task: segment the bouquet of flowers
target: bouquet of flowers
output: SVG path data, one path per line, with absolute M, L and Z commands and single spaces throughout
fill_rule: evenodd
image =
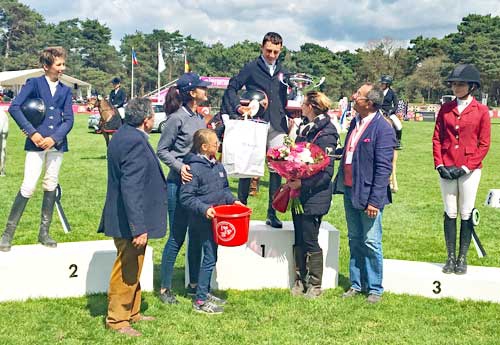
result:
M 310 177 L 316 174 L 326 168 L 330 162 L 330 159 L 320 147 L 314 144 L 306 142 L 295 143 L 288 135 L 284 140 L 284 144 L 277 147 L 271 148 L 267 151 L 267 157 L 269 166 L 277 172 L 281 176 L 287 179 L 302 179 Z M 303 209 L 299 199 L 300 193 L 300 189 L 290 189 L 291 208 L 298 214 L 303 213 Z

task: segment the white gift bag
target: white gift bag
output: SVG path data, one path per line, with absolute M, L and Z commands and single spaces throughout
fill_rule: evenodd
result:
M 269 124 L 250 120 L 228 120 L 224 122 L 225 126 L 222 154 L 222 163 L 229 176 L 241 178 L 245 178 L 264 175 L 265 167 L 266 146 Z

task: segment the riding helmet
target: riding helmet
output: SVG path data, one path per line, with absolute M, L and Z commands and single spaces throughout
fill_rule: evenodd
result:
M 388 75 L 382 75 L 380 79 L 380 83 L 384 83 L 390 85 L 392 84 L 393 80 L 392 76 Z
M 21 110 L 26 118 L 34 127 L 38 127 L 42 123 L 46 113 L 46 108 L 43 99 L 39 98 L 33 98 L 25 101 L 21 106 Z
M 478 88 L 481 87 L 480 74 L 478 70 L 474 65 L 470 64 L 460 64 L 455 67 L 451 73 L 445 81 L 445 82 L 450 83 L 454 81 L 460 81 L 469 83 L 476 84 Z

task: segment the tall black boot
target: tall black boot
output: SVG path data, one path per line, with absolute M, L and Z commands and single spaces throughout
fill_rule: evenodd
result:
M 56 191 L 45 191 L 43 198 L 41 214 L 41 220 L 39 232 L 38 240 L 42 245 L 53 248 L 57 247 L 56 241 L 52 239 L 49 235 L 49 230 L 52 218 L 56 196 Z
M 396 137 L 397 141 L 397 145 L 395 149 L 398 150 L 402 150 L 403 148 L 401 143 L 402 135 L 402 129 L 398 130 L 395 130 Z
M 467 273 L 467 259 L 466 261 L 467 254 L 471 240 L 473 226 L 471 217 L 467 220 L 461 220 L 460 233 L 460 242 L 459 253 L 455 269 L 455 273 L 461 275 Z
M 22 196 L 21 192 L 18 192 L 15 199 L 10 212 L 4 233 L 3 234 L 0 243 L 0 251 L 6 252 L 10 251 L 13 237 L 19 221 L 23 213 L 27 203 L 29 199 Z
M 247 205 L 247 202 L 249 194 L 251 181 L 251 178 L 240 178 L 238 182 L 238 191 L 237 196 L 238 194 L 238 200 L 242 202 L 243 204 Z
M 276 210 L 272 206 L 272 199 L 274 195 L 281 185 L 281 177 L 279 174 L 270 172 L 269 189 L 269 195 L 268 204 L 267 217 L 266 224 L 272 227 L 277 228 L 283 228 L 282 222 L 278 219 L 276 215 Z
M 294 284 L 291 290 L 291 294 L 294 296 L 300 296 L 304 294 L 307 290 L 306 285 L 306 258 L 303 247 L 295 245 L 293 248 L 294 256 L 295 278 Z
M 323 268 L 323 253 L 321 249 L 319 252 L 307 252 L 306 257 L 306 267 L 307 271 L 306 282 L 308 286 L 305 296 L 307 298 L 315 298 L 319 297 L 322 293 L 321 286 L 322 282 Z
M 442 272 L 447 274 L 455 272 L 456 259 L 455 255 L 456 251 L 456 218 L 449 218 L 445 211 L 444 216 L 444 234 L 445 240 L 448 256 L 448 258 L 442 270 Z

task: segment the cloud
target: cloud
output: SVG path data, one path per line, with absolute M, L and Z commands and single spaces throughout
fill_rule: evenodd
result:
M 227 46 L 246 40 L 260 42 L 264 34 L 269 31 L 275 31 L 281 33 L 288 48 L 296 50 L 305 42 L 313 42 L 336 51 L 364 47 L 368 41 L 378 40 L 387 37 L 406 42 L 420 35 L 427 37 L 441 37 L 455 31 L 462 18 L 471 13 L 500 15 L 500 7 L 497 0 L 478 0 L 474 2 L 462 0 L 363 0 L 354 2 L 335 0 L 266 0 L 241 1 L 237 0 L 171 0 L 167 1 L 153 0 L 76 0 L 72 1 L 38 0 L 20 0 L 42 14 L 50 22 L 57 22 L 75 17 L 97 19 L 112 30 L 114 43 L 118 45 L 121 38 L 126 34 L 132 34 L 137 31 L 148 33 L 155 29 L 180 32 L 209 44 L 220 42 Z

